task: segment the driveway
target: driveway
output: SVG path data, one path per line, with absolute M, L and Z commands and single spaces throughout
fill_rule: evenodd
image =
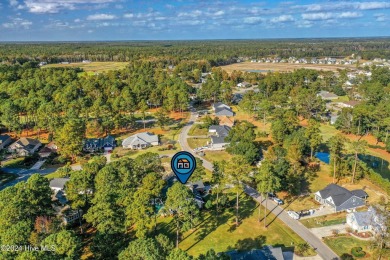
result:
M 339 259 L 337 255 L 325 244 L 315 235 L 311 231 L 298 221 L 293 219 L 285 212 L 283 208 L 277 205 L 273 201 L 268 201 L 267 209 L 275 215 L 275 218 L 278 218 L 288 226 L 304 240 L 311 245 L 322 259 L 330 260 L 335 259 Z M 179 139 L 179 143 L 181 144 L 182 150 L 192 153 L 194 156 L 199 158 L 203 161 L 203 165 L 207 170 L 213 171 L 213 164 L 198 155 L 194 154 L 189 146 L 187 141 L 188 135 L 189 130 L 196 120 L 195 109 L 191 107 L 191 114 L 189 122 L 184 126 L 180 134 Z M 265 206 L 265 200 L 263 201 L 260 200 L 260 196 L 256 190 L 246 185 L 244 192 L 255 200 L 261 203 Z
M 16 169 L 10 168 L 2 168 L 3 171 L 9 173 L 17 174 L 19 176 L 15 180 L 8 182 L 5 184 L 0 186 L 0 190 L 2 190 L 8 187 L 13 186 L 18 183 L 22 181 L 26 181 L 30 176 L 36 173 L 43 175 L 46 175 L 54 172 L 59 168 L 51 168 L 35 170 L 33 169 L 26 169 L 20 168 Z
M 40 160 L 34 164 L 31 168 L 31 170 L 39 170 L 45 162 L 47 160 Z
M 312 233 L 316 235 L 317 237 L 321 239 L 324 237 L 333 236 L 333 230 L 337 230 L 339 234 L 343 234 L 347 233 L 346 228 L 349 226 L 346 224 L 336 224 L 338 225 L 324 226 L 326 227 L 313 228 L 311 229 Z
M 333 214 L 335 213 L 334 209 L 328 206 L 322 205 L 319 208 L 315 209 L 313 215 L 312 215 L 301 217 L 301 219 L 305 219 L 317 217 L 326 215 Z

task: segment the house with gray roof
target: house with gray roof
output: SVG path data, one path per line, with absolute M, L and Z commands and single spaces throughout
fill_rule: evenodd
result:
M 226 125 L 213 125 L 209 127 L 209 133 L 211 133 L 210 139 L 211 138 L 210 144 L 210 148 L 217 150 L 221 150 L 227 148 L 225 147 L 229 145 L 229 142 L 225 140 L 232 128 Z
M 373 207 L 370 207 L 367 211 L 359 212 L 354 212 L 347 214 L 346 219 L 346 223 L 356 232 L 365 232 L 369 231 L 375 233 L 382 233 L 386 231 L 387 230 L 385 218 L 378 213 Z
M 143 149 L 151 146 L 155 146 L 159 145 L 159 139 L 157 135 L 147 132 L 142 132 L 144 133 L 139 133 L 131 136 L 123 140 L 122 144 L 123 148 L 127 149 L 131 149 L 135 150 L 139 149 Z
M 339 98 L 339 96 L 333 93 L 326 91 L 320 91 L 317 95 L 317 96 L 322 98 L 324 100 L 334 100 Z
M 11 137 L 8 135 L 0 135 L 0 150 L 4 149 L 7 145 L 11 143 L 12 141 Z
M 28 156 L 34 154 L 41 145 L 42 145 L 40 141 L 36 139 L 28 138 L 23 138 L 25 137 L 21 138 L 17 141 L 12 144 L 8 147 L 8 151 L 11 153 L 17 154 L 20 156 Z
M 55 178 L 51 180 L 49 186 L 55 193 L 59 191 L 63 191 L 65 187 L 65 184 L 71 179 L 67 178 Z
M 233 250 L 225 253 L 233 260 L 282 260 L 287 259 L 281 248 L 281 247 L 264 246 L 262 249 L 252 249 L 254 250 L 244 252 L 235 250 Z
M 111 151 L 114 149 L 115 145 L 115 138 L 112 136 L 109 135 L 104 138 L 92 138 L 86 139 L 84 140 L 83 149 L 86 152 L 98 152 L 103 150 L 106 151 Z
M 365 205 L 365 200 L 368 196 L 367 193 L 362 190 L 356 190 L 350 191 L 345 188 L 335 184 L 330 184 L 322 190 L 315 193 L 315 200 L 324 205 L 330 206 L 336 212 L 357 208 Z
M 230 107 L 230 106 L 227 105 L 221 102 L 218 102 L 213 104 L 213 109 L 216 117 L 217 116 L 234 116 L 234 113 Z

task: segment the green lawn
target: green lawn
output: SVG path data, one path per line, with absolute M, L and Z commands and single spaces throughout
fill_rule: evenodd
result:
M 238 227 L 235 226 L 234 207 L 227 209 L 216 218 L 216 211 L 202 211 L 202 216 L 201 223 L 192 230 L 183 234 L 179 247 L 187 252 L 191 255 L 196 256 L 213 248 L 216 252 L 224 252 L 232 249 L 247 250 L 255 248 L 260 248 L 265 245 L 281 246 L 285 249 L 291 249 L 294 245 L 305 242 L 302 239 L 272 214 L 268 214 L 267 221 L 270 225 L 265 229 L 263 222 L 258 223 L 258 212 L 256 203 L 249 197 L 242 194 L 240 204 L 240 216 L 242 221 Z M 175 228 L 171 217 L 159 218 L 158 230 L 164 233 L 170 237 L 173 242 L 175 239 Z M 314 255 L 313 250 L 309 254 Z
M 60 64 L 51 64 L 43 66 L 42 69 L 47 68 L 53 67 L 70 68 L 74 68 L 78 67 L 83 69 L 84 71 L 89 72 L 104 72 L 112 70 L 117 70 L 125 68 L 128 64 L 127 62 L 98 62 L 84 63 L 78 62 L 80 63 Z
M 333 125 L 327 124 L 321 124 L 320 128 L 323 139 L 324 142 L 328 141 L 331 137 L 337 135 L 335 134 L 340 133 L 340 131 L 336 129 Z
M 340 212 L 342 213 L 338 213 L 326 215 L 323 216 L 300 220 L 300 222 L 308 228 L 314 228 L 328 226 L 340 224 L 344 223 L 346 220 L 346 212 Z
M 372 259 L 370 253 L 371 255 L 371 251 L 369 248 L 369 241 L 365 241 L 349 236 L 338 236 L 340 237 L 335 237 L 325 238 L 324 241 L 336 254 L 340 256 L 345 253 L 350 254 L 351 254 L 351 248 L 361 246 L 366 253 L 366 257 L 365 255 L 364 259 Z
M 229 161 L 234 156 L 225 151 L 205 151 L 205 156 L 204 156 L 206 160 L 213 162 L 222 161 L 222 160 Z
M 194 124 L 190 129 L 188 135 L 190 136 L 194 136 L 207 135 L 208 133 L 208 129 L 204 128 L 200 128 L 200 125 L 198 124 Z
M 208 138 L 188 138 L 187 141 L 189 146 L 193 149 L 207 145 L 207 141 L 208 142 L 211 140 Z
M 24 167 L 23 161 L 24 163 L 24 157 L 20 157 L 18 158 L 12 159 L 2 163 L 3 168 L 4 167 L 11 168 L 20 168 Z
M 62 177 L 58 171 L 54 172 L 46 175 L 44 176 L 50 180 L 56 178 L 60 178 Z

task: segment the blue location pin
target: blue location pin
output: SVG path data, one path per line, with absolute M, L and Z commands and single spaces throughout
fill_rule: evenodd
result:
M 191 153 L 183 151 L 176 153 L 173 157 L 171 161 L 171 167 L 176 176 L 182 184 L 185 184 L 190 177 L 194 171 L 196 167 L 196 162 L 195 158 Z

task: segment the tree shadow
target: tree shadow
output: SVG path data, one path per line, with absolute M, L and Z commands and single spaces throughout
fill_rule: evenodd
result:
M 259 236 L 255 238 L 247 238 L 239 240 L 237 242 L 234 247 L 236 249 L 239 251 L 248 251 L 252 249 L 256 249 L 261 248 L 266 244 L 266 237 L 262 235 Z

